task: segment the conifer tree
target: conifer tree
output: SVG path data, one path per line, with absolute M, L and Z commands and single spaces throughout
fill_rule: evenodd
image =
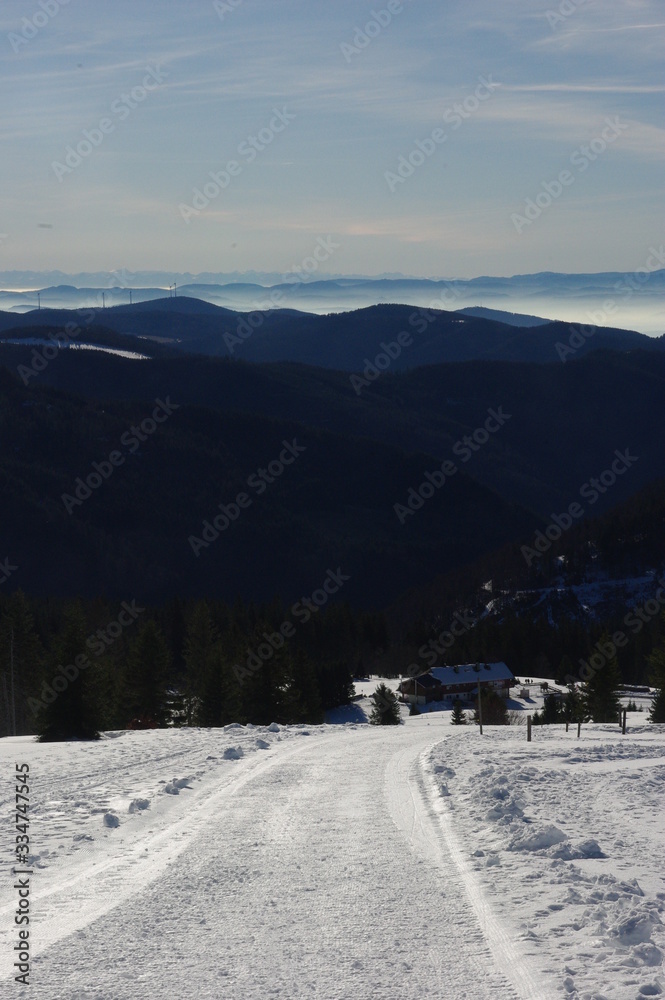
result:
M 297 649 L 284 653 L 287 662 L 287 671 L 288 677 L 284 703 L 284 710 L 288 721 L 293 722 L 322 723 L 324 718 L 320 694 L 316 676 L 312 662 L 302 650 Z
M 560 719 L 561 714 L 557 698 L 552 694 L 547 694 L 544 699 L 543 708 L 541 715 L 541 720 L 542 724 L 548 725 L 557 723 Z
M 44 650 L 37 634 L 32 613 L 24 593 L 19 590 L 12 594 L 5 605 L 0 623 L 0 692 L 2 699 L 0 703 L 0 735 L 21 735 L 35 731 L 36 716 L 30 706 L 39 699 L 43 678 Z
M 649 717 L 650 721 L 654 723 L 665 723 L 665 635 L 657 644 L 648 658 L 648 662 L 650 669 L 650 683 L 657 689 L 652 702 Z M 665 613 L 660 619 L 661 626 L 665 624 Z
M 482 719 L 484 725 L 508 725 L 509 721 L 507 707 L 505 698 L 492 689 L 486 686 L 481 688 L 481 695 Z M 478 713 L 477 704 L 473 716 L 473 722 L 479 725 L 480 719 Z
M 37 718 L 37 731 L 41 742 L 63 741 L 77 739 L 98 739 L 101 717 L 95 682 L 95 668 L 88 658 L 86 667 L 81 657 L 86 655 L 86 634 L 85 619 L 79 604 L 66 607 L 62 631 L 55 641 L 47 658 L 47 675 L 51 679 L 43 688 L 49 701 Z
M 184 699 L 186 725 L 219 725 L 213 720 L 218 714 L 221 718 L 221 705 L 218 701 L 222 690 L 218 690 L 217 677 L 219 666 L 219 634 L 213 622 L 208 603 L 201 600 L 194 607 L 188 621 L 184 649 L 184 660 L 186 669 Z
M 272 630 L 268 621 L 258 621 L 249 633 L 244 636 L 236 651 L 237 656 L 233 666 L 240 701 L 241 721 L 262 725 L 267 725 L 274 721 L 289 722 L 285 706 L 288 684 L 288 659 L 283 648 L 275 649 L 265 638 Z
M 202 726 L 217 727 L 241 721 L 241 700 L 239 683 L 233 672 L 233 664 L 237 658 L 230 652 L 226 640 L 218 640 L 206 661 L 206 671 L 201 680 L 200 697 L 197 713 L 197 724 Z
M 606 661 L 584 684 L 582 690 L 582 696 L 586 714 L 593 722 L 602 723 L 614 722 L 619 718 L 620 704 L 618 694 L 621 678 L 616 658 Z M 605 635 L 602 640 L 602 644 L 609 643 L 609 638 Z
M 131 648 L 129 659 L 129 672 L 127 680 L 127 724 L 149 727 L 165 726 L 169 715 L 166 691 L 171 660 L 169 649 L 161 632 L 155 622 L 149 620 L 143 626 Z
M 665 723 L 665 682 L 661 681 L 660 685 L 657 689 L 652 702 L 649 715 L 649 720 L 653 723 Z
M 564 654 L 561 659 L 558 666 L 555 679 L 557 684 L 564 685 L 569 684 L 569 678 L 575 675 L 575 669 L 571 659 L 567 654 Z
M 467 724 L 467 719 L 462 707 L 460 700 L 456 699 L 453 705 L 453 709 L 451 717 L 451 724 L 458 726 Z
M 568 722 L 580 722 L 585 721 L 585 716 L 583 700 L 576 686 L 570 683 L 564 702 L 563 709 L 563 721 Z
M 394 692 L 383 683 L 380 683 L 371 696 L 373 706 L 370 718 L 370 724 L 377 725 L 399 725 L 401 721 L 401 717 L 398 700 Z

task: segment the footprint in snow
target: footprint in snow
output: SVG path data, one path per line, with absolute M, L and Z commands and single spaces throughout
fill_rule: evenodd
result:
M 128 808 L 128 813 L 135 813 L 140 812 L 149 808 L 150 804 L 150 799 L 139 798 L 133 800 L 130 804 Z

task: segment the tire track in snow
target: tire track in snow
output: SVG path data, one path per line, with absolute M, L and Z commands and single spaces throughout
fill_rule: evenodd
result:
M 431 747 L 414 758 L 413 749 L 407 749 L 393 756 L 386 767 L 386 793 L 394 821 L 403 831 L 414 850 L 435 863 L 444 873 L 447 880 L 458 882 L 466 895 L 495 966 L 520 1000 L 552 1000 L 559 994 L 543 985 L 543 975 L 530 972 L 527 957 L 519 953 L 508 931 L 503 928 L 486 899 L 474 872 L 459 844 L 452 825 L 449 809 L 441 799 L 433 778 L 427 776 L 425 759 L 431 752 Z
M 195 839 L 201 826 L 206 823 L 212 811 L 220 808 L 225 800 L 238 794 L 248 783 L 307 749 L 309 741 L 304 740 L 291 747 L 283 743 L 274 745 L 272 753 L 241 760 L 242 772 L 211 792 L 209 779 L 188 801 L 182 817 L 172 822 L 167 816 L 166 825 L 145 837 L 137 830 L 138 835 L 131 845 L 108 842 L 122 852 L 104 860 L 88 864 L 85 858 L 74 874 L 70 871 L 64 877 L 42 890 L 39 883 L 41 873 L 35 872 L 32 879 L 32 929 L 31 952 L 34 959 L 58 942 L 81 930 L 134 896 L 157 878 Z M 5 941 L 0 951 L 0 982 L 13 977 L 13 953 Z M 14 901 L 0 908 L 1 926 L 7 927 L 7 917 L 13 914 L 16 905 Z M 335 740 L 335 734 L 321 736 L 317 742 Z M 156 826 L 159 819 L 151 817 L 151 825 Z

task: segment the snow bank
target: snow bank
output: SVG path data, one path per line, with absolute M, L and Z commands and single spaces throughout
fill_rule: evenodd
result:
M 512 838 L 508 846 L 508 850 L 515 851 L 543 851 L 567 840 L 567 835 L 554 825 L 548 824 L 538 828 L 521 831 Z
M 556 726 L 538 729 L 531 744 L 526 743 L 523 730 L 490 728 L 482 738 L 475 729 L 458 728 L 426 758 L 431 778 L 467 856 L 501 920 L 527 948 L 549 955 L 551 968 L 558 970 L 561 995 L 573 1000 L 633 1000 L 665 993 L 665 950 L 663 860 L 665 853 L 665 727 L 644 727 L 623 737 L 614 726 L 587 726 L 581 738 Z

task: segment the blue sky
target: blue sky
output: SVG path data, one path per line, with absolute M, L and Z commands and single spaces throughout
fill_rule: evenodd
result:
M 0 211 L 0 269 L 231 271 L 260 270 L 284 273 L 313 252 L 318 237 L 331 237 L 339 246 L 320 269 L 325 272 L 460 277 L 540 271 L 636 270 L 662 239 L 665 136 L 663 121 L 665 14 L 661 0 L 510 0 L 403 0 L 228 0 L 114 0 L 113 4 L 80 0 L 5 0 L 0 9 L 0 69 L 3 99 Z M 223 170 L 234 163 L 223 190 L 209 175 Z

